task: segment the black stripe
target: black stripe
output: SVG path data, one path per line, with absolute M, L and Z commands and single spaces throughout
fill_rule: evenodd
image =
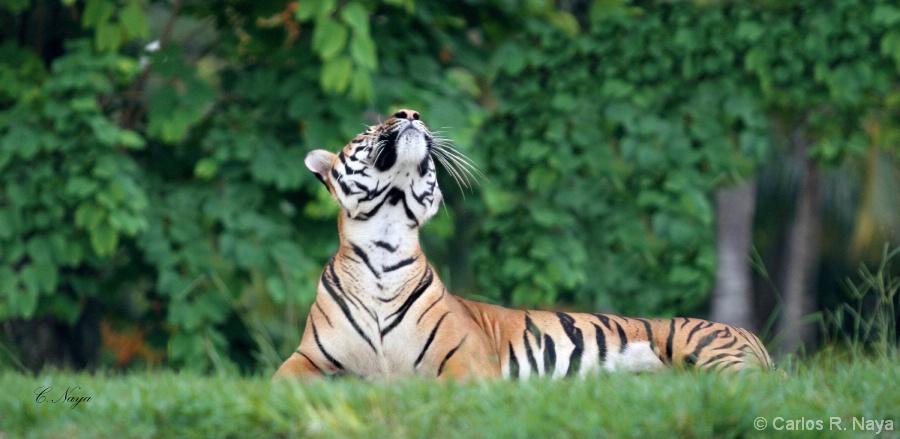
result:
M 381 331 L 381 338 L 385 336 L 393 329 L 404 319 L 406 314 L 413 304 L 416 301 L 420 298 L 428 287 L 432 284 L 433 278 L 433 273 L 430 267 L 426 265 L 426 269 L 417 288 L 413 291 L 402 305 L 394 312 L 387 316 L 387 318 L 396 316 L 390 324 Z
M 519 364 L 512 345 L 511 340 L 509 343 L 509 374 L 511 378 L 518 379 L 519 377 Z
M 331 322 L 329 317 L 328 316 L 321 307 L 318 302 L 319 301 L 314 301 L 314 305 L 319 311 L 325 319 L 329 326 L 329 327 L 333 327 L 332 322 Z
M 384 204 L 388 199 L 391 193 L 389 193 L 383 197 L 380 202 L 367 212 L 363 212 L 359 213 L 355 219 L 358 220 L 363 221 L 367 220 L 377 213 Z M 359 201 L 368 201 L 379 195 L 385 191 L 390 186 L 387 186 L 378 191 L 374 194 L 368 192 L 366 197 Z
M 382 266 L 383 273 L 390 272 L 411 264 L 418 259 L 418 255 L 413 257 L 402 260 L 395 264 L 388 266 Z
M 375 163 L 375 167 L 380 171 L 385 171 L 392 167 L 396 163 L 397 157 L 397 153 L 396 142 L 400 131 L 382 132 L 377 140 L 384 142 L 383 146 L 378 149 L 378 154 Z
M 567 314 L 558 312 L 557 315 L 565 333 L 575 346 L 570 356 L 568 369 L 566 375 L 570 376 L 578 372 L 580 369 L 584 347 L 583 335 L 581 329 L 576 327 L 574 318 Z
M 666 351 L 666 356 L 669 362 L 672 363 L 674 337 L 675 331 L 675 319 L 670 319 L 670 331 L 668 335 L 666 348 L 665 353 Z
M 617 322 L 613 321 L 617 327 L 618 332 L 620 340 L 620 353 L 624 353 L 626 346 L 628 342 L 627 337 L 621 324 Z
M 636 320 L 639 320 L 644 324 L 647 335 L 647 338 L 651 348 L 651 350 L 655 352 L 656 345 L 650 323 L 645 319 L 640 318 Z
M 702 364 L 698 363 L 698 367 L 707 365 L 722 359 L 730 357 L 734 357 L 738 359 L 738 360 L 742 360 L 743 357 L 732 353 L 723 353 L 712 357 L 702 363 Z
M 433 191 L 436 184 L 436 180 L 426 183 L 429 187 L 424 190 L 421 195 L 416 195 L 412 181 L 410 184 L 409 191 L 412 196 L 420 205 L 424 207 L 426 198 L 429 198 L 433 200 Z
M 692 353 L 695 357 L 699 358 L 699 355 L 703 349 L 704 349 L 714 341 L 717 339 L 721 331 L 722 330 L 716 330 L 711 333 L 703 337 L 698 343 L 696 347 Z
M 442 291 L 440 296 L 425 309 L 417 320 L 417 324 L 421 322 L 422 318 L 444 297 L 444 293 L 447 289 L 445 287 Z
M 526 310 L 525 315 L 525 321 L 526 327 L 532 334 L 536 341 L 538 349 L 539 347 L 540 349 L 542 341 L 541 342 L 542 335 L 540 330 L 530 317 L 530 316 Z
M 426 154 L 422 161 L 420 163 L 418 167 L 420 177 L 425 175 L 428 169 L 428 165 L 430 158 L 430 156 Z
M 359 326 L 355 319 L 353 317 L 344 299 L 338 295 L 335 290 L 335 286 L 328 278 L 326 274 L 330 269 L 331 275 L 336 281 L 337 279 L 334 269 L 333 258 L 329 262 L 321 278 L 321 281 L 326 290 L 339 307 L 347 319 L 351 324 L 355 330 L 367 343 L 371 347 L 373 351 L 377 353 L 377 350 L 370 339 Z M 339 282 L 336 287 L 340 288 Z
M 327 360 L 333 364 L 339 371 L 344 369 L 343 365 L 326 351 L 319 338 L 315 322 L 311 320 L 311 324 L 313 331 L 315 341 L 318 347 Z
M 711 366 L 708 371 L 711 372 L 716 372 L 728 369 L 736 365 L 744 364 L 746 362 L 742 359 L 740 360 L 734 360 L 729 362 L 723 363 L 718 363 Z
M 326 372 L 321 369 L 314 361 L 298 349 L 294 352 L 305 358 L 311 364 L 315 367 L 318 372 L 326 376 Z
M 423 348 L 417 358 L 414 364 L 414 369 L 418 367 L 422 360 L 428 348 L 433 341 L 436 335 L 436 333 L 441 324 L 444 319 L 450 312 L 448 311 L 443 314 L 437 322 L 431 332 Z
M 375 246 L 383 248 L 393 253 L 394 252 L 398 249 L 398 246 L 393 246 L 388 243 L 384 241 L 379 240 L 377 241 L 372 241 Z
M 343 289 L 341 280 L 337 275 L 332 264 L 331 268 L 332 280 L 335 283 L 338 290 L 344 297 L 348 299 L 348 304 L 356 308 L 364 311 L 372 317 L 372 319 L 377 321 L 377 317 L 374 311 L 366 306 L 358 296 L 351 291 Z M 343 275 L 349 277 L 354 281 L 358 283 L 359 281 L 349 272 L 344 272 Z M 348 259 L 352 259 L 349 256 Z
M 544 369 L 546 375 L 551 376 L 555 371 L 556 361 L 555 344 L 552 338 L 548 334 L 544 334 Z
M 337 181 L 340 187 L 344 194 L 348 195 L 352 195 L 355 193 L 351 189 L 343 180 L 340 175 L 335 168 L 332 168 L 331 173 L 333 179 Z
M 374 190 L 370 189 L 366 186 L 363 186 L 356 182 L 356 186 L 362 189 L 366 192 L 366 196 L 358 200 L 360 203 L 366 201 L 370 201 L 381 195 L 390 185 L 385 186 L 379 190 L 380 182 L 377 182 Z M 366 175 L 364 174 L 365 167 L 362 171 L 358 171 L 359 174 Z M 383 204 L 384 198 L 381 203 Z
M 689 333 L 686 344 L 690 344 L 691 340 L 697 331 L 708 328 L 712 326 L 712 322 L 706 321 L 699 321 Z
M 606 337 L 604 332 L 598 325 L 591 323 L 595 329 L 595 335 L 596 341 L 598 348 L 598 356 L 600 363 L 600 367 L 602 368 L 606 361 L 607 348 L 606 341 Z
M 738 341 L 737 337 L 731 337 L 731 342 L 728 343 L 722 346 L 714 348 L 712 349 L 717 351 L 719 350 L 728 349 L 734 346 Z
M 418 221 L 416 218 L 414 213 L 410 209 L 406 199 L 406 194 L 400 188 L 393 187 L 387 194 L 386 198 L 391 205 L 395 205 L 401 201 L 402 201 L 405 213 L 408 219 L 412 220 L 418 226 Z
M 606 327 L 607 330 L 611 330 L 610 321 L 609 317 L 603 314 L 592 314 L 599 319 L 602 324 Z
M 467 335 L 462 338 L 462 340 L 452 349 L 451 349 L 442 361 L 439 367 L 437 374 L 438 377 L 441 376 L 444 367 L 447 362 L 463 344 L 467 337 Z
M 365 264 L 375 276 L 376 278 L 380 279 L 380 275 L 371 264 L 369 259 L 367 255 L 361 248 L 351 242 L 350 244 L 353 251 Z
M 766 355 L 767 351 L 764 346 L 761 345 L 761 340 L 747 330 L 737 327 L 736 331 L 747 340 L 748 346 L 749 344 L 754 351 L 754 355 L 760 363 L 764 365 L 766 369 L 771 369 L 775 366 L 771 362 L 770 357 Z
M 393 301 L 405 293 L 407 290 L 406 288 L 409 283 L 415 279 L 411 277 L 405 281 L 401 287 L 396 289 L 396 294 L 388 298 L 377 297 L 378 300 L 384 303 L 389 303 Z M 378 290 L 383 290 L 384 286 L 380 283 L 376 283 L 376 286 L 380 289 Z
M 526 350 L 527 358 L 529 362 L 531 369 L 535 374 L 539 374 L 536 361 L 533 352 L 531 345 L 528 339 L 528 330 L 523 331 L 523 339 Z

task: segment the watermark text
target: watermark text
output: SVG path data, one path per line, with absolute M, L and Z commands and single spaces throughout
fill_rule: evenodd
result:
M 91 401 L 91 396 L 81 396 L 77 394 L 81 388 L 78 386 L 68 387 L 62 392 L 54 392 L 53 386 L 41 386 L 34 389 L 35 398 L 35 402 L 40 403 L 49 403 L 53 404 L 62 403 L 66 403 L 71 404 L 69 409 L 73 409 L 83 402 L 86 403 Z
M 779 416 L 770 419 L 765 417 L 757 417 L 754 421 L 754 427 L 758 430 L 772 429 L 778 431 L 864 431 L 871 432 L 877 435 L 885 431 L 894 431 L 894 421 L 890 419 L 874 419 L 863 417 L 842 418 L 833 416 L 826 419 L 798 418 L 787 418 Z

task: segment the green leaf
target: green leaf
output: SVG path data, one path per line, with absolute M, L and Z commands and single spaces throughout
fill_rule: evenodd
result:
M 204 180 L 208 180 L 215 176 L 218 171 L 220 165 L 218 161 L 212 158 L 206 157 L 207 158 L 200 159 L 195 166 L 194 173 L 198 178 Z
M 103 222 L 88 230 L 92 247 L 95 253 L 100 257 L 111 255 L 118 246 L 119 234 L 109 223 Z
M 12 151 L 9 149 L 4 148 L 0 148 L 0 174 L 12 160 L 13 156 Z
M 85 7 L 82 17 L 82 25 L 85 27 L 96 27 L 98 24 L 107 22 L 112 16 L 115 11 L 115 5 L 113 1 L 109 0 L 88 0 Z
M 116 146 L 121 136 L 121 129 L 105 117 L 101 116 L 90 117 L 89 123 L 97 140 L 98 140 L 103 144 L 109 146 Z
M 119 11 L 119 19 L 121 23 L 123 31 L 127 34 L 129 39 L 146 38 L 149 34 L 149 27 L 146 15 L 144 11 L 141 7 L 141 3 L 135 0 L 131 0 L 126 6 Z
M 353 74 L 350 91 L 350 96 L 358 101 L 367 102 L 371 100 L 373 96 L 373 87 L 371 75 L 368 71 L 361 69 L 357 69 Z
M 8 292 L 11 312 L 14 315 L 23 317 L 27 319 L 32 317 L 37 309 L 38 299 L 40 292 L 37 278 L 38 273 L 32 266 L 28 265 L 23 268 L 20 272 L 20 278 L 26 288 L 19 288 L 15 281 L 7 283 L 14 285 L 13 289 Z M 12 275 L 10 279 L 16 279 L 16 275 Z M 1 270 L 0 274 L 3 274 Z
M 557 11 L 551 14 L 549 18 L 551 23 L 571 37 L 578 35 L 580 31 L 580 28 L 577 20 L 571 13 L 564 11 Z
M 871 15 L 871 21 L 888 27 L 900 24 L 900 9 L 896 5 L 884 4 L 874 6 Z
M 342 7 L 340 13 L 341 19 L 352 29 L 355 37 L 361 37 L 370 38 L 369 13 L 364 6 L 357 2 L 352 2 Z
M 348 36 L 348 30 L 344 25 L 337 21 L 329 18 L 322 21 L 317 22 L 313 32 L 313 49 L 319 54 L 322 59 L 326 61 L 334 59 L 344 48 L 347 42 Z
M 880 50 L 883 55 L 889 56 L 894 60 L 896 68 L 900 69 L 900 29 L 895 29 L 885 34 L 882 38 Z
M 21 126 L 15 126 L 11 127 L 5 136 L 0 141 L 4 149 L 8 149 L 17 153 L 22 159 L 29 160 L 33 159 L 37 154 L 40 149 L 40 139 L 32 128 L 26 125 Z
M 33 264 L 37 277 L 38 275 L 38 285 L 39 291 L 45 294 L 53 294 L 57 288 L 58 280 L 58 273 L 57 266 L 50 262 L 36 262 Z
M 19 274 L 26 291 L 36 294 L 39 294 L 41 290 L 41 274 L 33 262 L 22 267 Z
M 297 8 L 294 14 L 294 18 L 299 22 L 304 22 L 310 20 L 315 14 L 317 10 L 315 2 L 304 1 L 295 3 L 297 4 Z
M 369 71 L 374 71 L 377 67 L 377 59 L 376 46 L 373 40 L 368 35 L 364 35 L 355 34 L 351 40 L 350 47 L 350 53 L 352 58 L 358 66 L 360 66 Z
M 123 41 L 123 32 L 121 26 L 115 22 L 103 21 L 96 26 L 95 39 L 95 46 L 98 51 L 116 51 Z
M 7 239 L 17 234 L 17 227 L 15 221 L 13 217 L 13 213 L 12 209 L 8 208 L 0 208 L 0 239 Z
M 109 223 L 114 229 L 123 233 L 127 236 L 133 236 L 146 227 L 146 222 L 140 217 L 138 217 L 126 211 L 118 210 L 111 213 L 109 217 Z
M 323 65 L 320 79 L 323 90 L 330 92 L 342 93 L 347 90 L 352 73 L 352 62 L 350 58 L 345 56 L 341 56 L 330 60 L 325 61 Z
M 14 271 L 8 266 L 4 265 L 0 267 L 0 298 L 11 301 L 15 295 L 20 294 L 18 290 L 18 277 Z
M 76 226 L 88 229 L 88 230 L 96 228 L 106 217 L 106 211 L 102 209 L 92 202 L 86 202 L 79 205 L 75 212 L 75 222 Z
M 282 279 L 277 276 L 271 276 L 266 280 L 266 285 L 269 295 L 276 304 L 282 304 L 285 302 L 287 295 L 287 290 Z
M 36 235 L 28 240 L 26 246 L 27 252 L 33 262 L 38 263 L 52 263 L 55 259 L 53 250 L 51 244 L 44 236 Z
M 120 130 L 118 140 L 119 144 L 123 147 L 136 150 L 143 149 L 145 145 L 145 141 L 143 137 L 135 131 L 129 130 Z
M 765 34 L 765 27 L 758 22 L 745 20 L 738 23 L 735 34 L 738 39 L 744 40 L 750 42 L 755 42 Z

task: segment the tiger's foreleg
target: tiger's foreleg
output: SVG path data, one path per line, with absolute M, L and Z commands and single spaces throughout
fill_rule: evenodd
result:
M 304 378 L 323 377 L 324 373 L 304 354 L 298 348 L 279 368 L 274 375 L 273 380 L 290 377 L 299 378 Z
M 315 347 L 315 330 L 312 316 L 309 315 L 303 335 L 299 346 L 286 361 L 283 362 L 274 375 L 273 380 L 277 380 L 283 378 L 292 378 L 311 379 L 324 377 L 339 372 L 336 370 L 331 370 L 333 367 L 326 366 L 327 361 L 321 358 L 321 354 Z

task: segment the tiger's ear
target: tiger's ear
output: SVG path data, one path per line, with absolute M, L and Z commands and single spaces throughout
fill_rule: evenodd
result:
M 330 190 L 327 180 L 328 173 L 330 172 L 335 156 L 336 155 L 328 151 L 319 149 L 309 152 L 304 159 L 304 163 L 309 170 Z

